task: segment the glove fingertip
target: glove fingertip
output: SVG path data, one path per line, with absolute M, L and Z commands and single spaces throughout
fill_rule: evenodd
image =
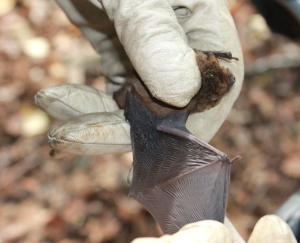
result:
M 280 242 L 289 243 L 297 243 L 297 241 L 294 236 L 291 229 L 290 228 L 284 221 L 277 216 L 275 215 L 266 215 L 259 220 L 255 226 L 253 231 L 249 239 L 248 243 L 282 243 Z

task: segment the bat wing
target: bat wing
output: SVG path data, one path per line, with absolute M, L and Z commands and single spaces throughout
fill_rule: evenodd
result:
M 188 114 L 186 111 L 182 111 L 176 112 L 164 117 L 161 117 L 152 112 L 142 103 L 141 98 L 134 90 L 130 90 L 127 95 L 126 113 L 125 115 L 130 122 L 133 151 L 133 176 L 132 185 L 129 195 L 141 203 L 152 215 L 156 220 L 162 229 L 164 233 L 171 234 L 177 232 L 180 228 L 189 223 L 207 219 L 217 220 L 223 222 L 225 214 L 231 165 L 231 162 L 226 155 L 213 147 L 201 141 L 194 136 L 186 129 L 185 124 Z

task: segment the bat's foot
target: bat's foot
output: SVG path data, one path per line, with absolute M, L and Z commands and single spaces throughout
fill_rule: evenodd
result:
M 212 54 L 216 57 L 219 58 L 225 58 L 230 60 L 234 59 L 232 60 L 238 60 L 236 61 L 240 60 L 236 57 L 233 57 L 231 52 L 229 51 L 200 51 L 208 55 L 209 54 L 211 53 Z

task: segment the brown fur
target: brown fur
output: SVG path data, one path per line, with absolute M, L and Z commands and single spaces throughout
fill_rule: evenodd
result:
M 119 91 L 115 92 L 113 96 L 120 108 L 124 109 L 126 104 L 126 96 L 128 89 L 134 88 L 138 92 L 147 108 L 159 115 L 167 115 L 177 110 L 188 109 L 190 113 L 202 112 L 213 107 L 219 103 L 222 98 L 230 89 L 234 83 L 235 79 L 231 72 L 220 65 L 215 55 L 211 53 L 206 54 L 200 51 L 195 51 L 197 63 L 201 74 L 202 83 L 200 89 L 187 106 L 183 108 L 179 108 L 168 105 L 152 96 L 150 92 L 136 73 L 127 79 Z

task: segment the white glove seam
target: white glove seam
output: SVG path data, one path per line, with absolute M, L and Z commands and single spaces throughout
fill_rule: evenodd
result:
M 97 144 L 95 145 L 99 145 L 112 146 L 110 145 L 117 146 L 126 146 L 131 145 L 131 143 L 117 144 L 116 142 L 115 144 L 113 143 L 110 144 L 106 143 L 105 144 L 99 143 L 86 143 L 75 141 L 66 140 L 56 139 L 51 139 L 54 138 L 49 136 L 48 138 L 52 140 L 58 141 L 66 143 L 70 143 L 83 144 L 93 145 Z M 53 147 L 55 147 L 54 145 Z
M 84 115 L 82 114 L 86 114 L 82 112 L 69 105 L 61 100 L 57 98 L 53 98 L 51 97 L 45 96 L 45 99 L 53 101 L 56 101 L 66 106 L 72 110 L 76 111 L 81 114 Z
M 107 125 L 112 125 L 123 124 L 127 124 L 127 122 L 125 121 L 116 121 L 118 122 L 104 123 L 100 124 L 102 125 L 97 124 L 97 125 L 88 124 L 88 127 L 81 128 L 72 130 L 72 132 L 76 132 L 80 131 L 85 130 L 88 128 L 92 127 L 96 128 L 94 127 L 98 127 L 100 128 Z M 90 114 L 92 114 L 91 112 Z
M 53 98 L 48 96 L 44 96 L 44 98 L 45 100 L 56 101 L 64 105 L 72 110 L 77 112 L 81 114 L 81 115 L 94 113 L 96 112 L 86 113 L 81 112 L 83 111 L 78 110 L 75 108 L 66 103 L 58 98 Z M 105 99 L 101 99 L 101 101 L 102 101 L 105 108 L 105 111 L 101 111 L 104 112 L 111 112 L 116 110 L 110 110 L 109 107 L 108 103 Z M 107 97 L 104 97 L 109 99 L 113 101 L 114 101 L 113 97 L 112 99 L 108 94 Z M 98 95 L 95 93 L 94 93 L 94 94 Z M 88 90 L 87 92 L 89 92 Z M 100 111 L 99 113 L 101 113 Z

